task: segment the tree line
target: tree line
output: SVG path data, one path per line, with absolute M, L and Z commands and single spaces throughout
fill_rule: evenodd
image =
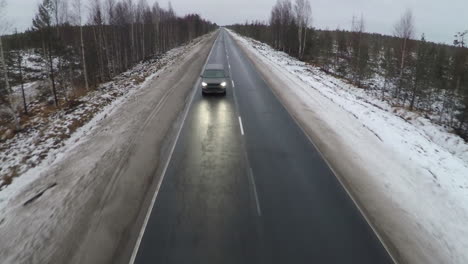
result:
M 269 23 L 255 21 L 230 26 L 234 31 L 265 43 L 292 56 L 317 66 L 326 72 L 347 80 L 358 87 L 368 90 L 383 100 L 389 101 L 394 107 L 402 107 L 422 113 L 438 123 L 449 127 L 468 140 L 468 51 L 466 40 L 468 31 L 456 32 L 453 45 L 439 44 L 427 41 L 424 34 L 416 36 L 414 25 L 414 18 L 411 10 L 406 10 L 395 22 L 393 36 L 365 33 L 365 19 L 362 15 L 352 17 L 349 29 L 324 30 L 316 29 L 309 24 L 312 19 L 310 5 L 307 0 L 297 0 L 293 3 L 289 0 L 278 0 L 271 10 Z
M 11 113 L 16 112 L 10 99 L 13 92 L 12 86 L 23 84 L 22 69 L 22 51 L 32 49 L 39 50 L 45 62 L 44 72 L 48 81 L 54 105 L 58 107 L 68 102 L 70 93 L 76 90 L 90 90 L 96 88 L 100 83 L 110 80 L 116 75 L 125 71 L 140 61 L 153 58 L 173 48 L 214 30 L 217 26 L 195 14 L 191 14 L 181 17 L 176 15 L 170 3 L 167 8 L 161 7 L 157 2 L 150 6 L 146 0 L 119 0 L 92 0 L 86 3 L 81 0 L 42 0 L 38 7 L 30 29 L 25 32 L 0 36 L 0 69 L 1 73 L 0 96 L 1 104 L 7 107 Z M 27 104 L 23 89 L 23 112 L 28 113 Z M 0 11 L 5 9 L 6 0 L 0 0 Z

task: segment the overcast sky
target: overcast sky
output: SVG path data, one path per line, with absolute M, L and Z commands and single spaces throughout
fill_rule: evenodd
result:
M 418 39 L 423 32 L 428 40 L 439 42 L 452 43 L 454 33 L 464 30 L 468 30 L 468 0 L 310 0 L 313 12 L 313 26 L 322 29 L 334 29 L 338 27 L 342 29 L 349 29 L 353 14 L 359 16 L 363 13 L 366 23 L 366 31 L 388 34 L 392 33 L 394 23 L 407 8 L 413 9 Z M 177 14 L 182 15 L 188 13 L 197 13 L 214 22 L 223 25 L 255 19 L 267 21 L 271 8 L 277 0 L 171 0 L 172 4 Z M 30 27 L 32 18 L 37 9 L 38 0 L 6 0 L 8 18 L 13 27 L 22 30 Z M 167 6 L 168 1 L 158 1 L 163 7 Z M 148 0 L 152 4 L 154 0 Z

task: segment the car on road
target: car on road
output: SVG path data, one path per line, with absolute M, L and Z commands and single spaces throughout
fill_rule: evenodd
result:
M 229 85 L 229 76 L 225 70 L 224 66 L 221 64 L 207 64 L 204 71 L 201 77 L 201 86 L 203 95 L 210 94 L 221 94 L 226 95 L 226 90 Z

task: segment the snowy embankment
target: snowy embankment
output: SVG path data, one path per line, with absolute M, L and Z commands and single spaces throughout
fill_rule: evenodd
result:
M 173 49 L 158 58 L 143 62 L 116 77 L 111 81 L 100 85 L 97 89 L 78 99 L 72 104 L 65 107 L 54 113 L 50 114 L 51 109 L 47 106 L 38 106 L 30 111 L 36 112 L 28 123 L 27 127 L 10 139 L 0 142 L 0 210 L 5 206 L 9 198 L 13 197 L 22 187 L 34 181 L 38 176 L 54 162 L 58 160 L 66 153 L 86 139 L 86 135 L 104 118 L 110 114 L 126 100 L 130 100 L 136 91 L 145 86 L 148 81 L 153 79 L 163 70 L 179 57 L 183 56 L 195 45 L 200 42 L 201 38 L 187 45 Z M 36 91 L 34 87 L 38 81 L 24 84 L 27 97 L 33 97 Z
M 468 144 L 445 128 L 433 123 L 423 116 L 400 108 L 395 108 L 366 91 L 325 73 L 318 68 L 299 61 L 282 52 L 276 51 L 267 45 L 232 33 L 251 58 L 279 97 L 315 142 L 332 166 L 349 189 L 392 252 L 396 259 L 404 263 L 468 263 L 468 173 Z

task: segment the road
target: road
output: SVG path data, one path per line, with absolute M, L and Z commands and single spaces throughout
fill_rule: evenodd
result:
M 391 259 L 379 240 L 313 144 L 278 100 L 239 47 L 225 30 L 221 30 L 208 59 L 208 63 L 224 64 L 234 82 L 228 89 L 226 97 L 218 96 L 203 97 L 200 90 L 195 93 L 170 161 L 163 177 L 147 222 L 142 230 L 142 236 L 134 251 L 134 263 L 392 263 Z

